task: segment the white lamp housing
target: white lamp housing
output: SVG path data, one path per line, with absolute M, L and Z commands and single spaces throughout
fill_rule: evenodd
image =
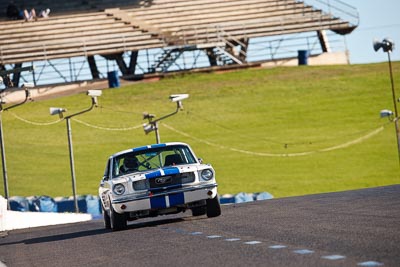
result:
M 56 107 L 50 107 L 50 115 L 55 115 L 59 114 L 61 118 L 63 112 L 67 111 L 65 110 L 67 109 Z
M 380 117 L 383 118 L 393 116 L 394 113 L 390 110 L 384 109 L 386 110 L 381 110 L 380 113 Z
M 143 124 L 143 128 L 146 135 L 155 130 L 155 129 L 154 125 L 150 124 Z
M 88 96 L 94 97 L 98 97 L 102 95 L 102 91 L 100 90 L 88 90 L 87 93 Z
M 169 97 L 172 102 L 176 102 L 181 101 L 185 99 L 189 98 L 189 94 L 172 94 L 174 95 L 170 95 L 170 97 Z

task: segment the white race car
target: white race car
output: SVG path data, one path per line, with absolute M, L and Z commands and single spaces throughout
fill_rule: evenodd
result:
M 99 194 L 102 204 L 105 229 L 120 230 L 127 228 L 127 221 L 147 217 L 183 212 L 190 208 L 193 216 L 207 215 L 209 217 L 218 217 L 221 212 L 215 177 L 215 172 L 212 166 L 208 164 L 203 164 L 201 160 L 197 158 L 191 149 L 186 143 L 170 143 L 158 144 L 139 147 L 119 152 L 111 156 L 108 160 L 104 175 L 99 187 Z

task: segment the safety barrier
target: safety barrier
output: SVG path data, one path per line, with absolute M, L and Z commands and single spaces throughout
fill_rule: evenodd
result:
M 14 211 L 23 211 L 46 212 L 57 212 L 64 213 L 66 212 L 71 213 L 75 212 L 74 199 L 71 197 L 62 197 L 52 198 L 48 196 L 33 196 L 25 198 L 18 196 L 14 196 L 9 199 L 10 209 Z M 77 196 L 79 212 L 84 213 L 88 213 L 95 217 L 101 215 L 101 207 L 99 198 L 97 196 L 87 195 Z
M 75 211 L 74 199 L 71 197 L 60 197 L 52 198 L 48 196 L 34 196 L 28 197 L 14 196 L 9 199 L 10 209 L 13 211 L 49 212 L 70 213 L 74 213 Z M 272 199 L 273 197 L 270 193 L 266 192 L 254 193 L 246 193 L 242 192 L 234 195 L 228 194 L 220 196 L 220 204 L 226 204 L 241 203 L 262 200 Z M 79 212 L 91 214 L 95 218 L 101 215 L 101 203 L 99 197 L 91 195 L 83 195 L 77 197 Z
M 222 195 L 220 198 L 220 203 L 223 204 L 230 204 L 239 203 L 250 202 L 255 201 L 272 199 L 273 195 L 267 192 L 251 193 L 247 193 L 241 192 L 239 193 L 234 195 L 228 194 Z

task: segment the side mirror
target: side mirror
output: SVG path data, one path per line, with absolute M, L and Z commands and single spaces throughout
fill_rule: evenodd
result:
M 202 164 L 203 164 L 203 159 L 202 158 L 198 158 L 199 163 Z

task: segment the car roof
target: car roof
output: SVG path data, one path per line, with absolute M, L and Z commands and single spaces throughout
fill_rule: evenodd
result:
M 188 144 L 180 142 L 168 142 L 166 143 L 154 144 L 137 147 L 121 151 L 114 154 L 109 157 L 115 157 L 124 154 L 134 151 L 134 152 L 154 148 L 171 146 L 178 145 L 190 146 Z

